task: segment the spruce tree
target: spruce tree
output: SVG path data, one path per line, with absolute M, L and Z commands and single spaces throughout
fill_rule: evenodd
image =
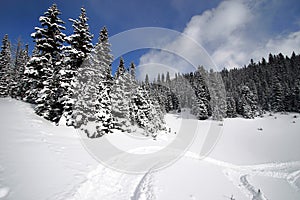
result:
M 110 132 L 114 125 L 113 118 L 111 112 L 112 108 L 111 101 L 111 91 L 112 83 L 111 68 L 112 56 L 110 53 L 110 45 L 108 39 L 108 34 L 106 28 L 102 28 L 98 42 L 83 63 L 81 68 L 79 68 L 78 75 L 75 80 L 73 86 L 74 91 L 73 100 L 75 102 L 72 114 L 73 123 L 75 127 L 84 131 L 88 137 L 100 137 L 105 134 Z
M 250 90 L 248 86 L 242 86 L 240 90 L 240 94 L 239 95 L 240 97 L 238 103 L 238 113 L 244 117 L 245 118 L 255 118 L 253 117 L 257 116 L 257 103 L 252 91 Z
M 124 74 L 126 70 L 125 68 L 124 61 L 124 60 L 121 56 L 120 60 L 119 65 L 116 72 L 115 77 L 115 79 L 118 79 L 119 76 Z
M 151 136 L 155 138 L 159 130 L 163 130 L 165 129 L 163 115 L 161 111 L 161 108 L 156 100 L 152 98 L 149 92 L 143 85 L 137 88 L 136 92 L 132 95 L 131 102 L 131 114 L 134 121 L 139 127 L 145 130 L 144 134 L 147 136 Z
M 87 23 L 88 19 L 86 15 L 86 10 L 82 6 L 81 13 L 77 19 L 69 19 L 69 21 L 73 22 L 73 35 L 66 37 L 66 41 L 70 46 L 64 47 L 64 57 L 61 69 L 58 74 L 58 78 L 57 79 L 59 83 L 58 90 L 60 95 L 58 98 L 58 103 L 62 109 L 60 110 L 63 112 L 62 117 L 63 115 L 62 122 L 66 121 L 67 126 L 73 125 L 72 113 L 74 101 L 73 97 L 74 93 L 72 86 L 77 75 L 79 69 L 84 60 L 91 51 L 93 47 L 92 42 L 93 35 L 89 32 L 89 26 Z
M 149 79 L 148 74 L 146 74 L 145 79 L 145 85 L 149 85 Z
M 125 72 L 124 61 L 121 57 L 112 89 L 112 95 L 111 93 L 112 101 L 112 114 L 115 120 L 115 128 L 125 131 L 131 132 L 130 125 L 130 113 L 129 115 L 130 109 L 130 102 L 131 96 L 134 92 L 134 88 L 138 87 L 137 86 L 133 80 L 130 74 L 126 71 Z
M 73 65 L 73 68 L 78 69 L 82 63 L 87 54 L 90 53 L 93 47 L 92 42 L 93 35 L 90 32 L 88 23 L 88 17 L 86 16 L 86 12 L 85 8 L 81 7 L 81 12 L 78 18 L 79 19 L 68 19 L 74 24 L 72 25 L 73 29 L 73 34 L 67 37 L 66 38 L 67 43 L 71 45 L 70 46 L 65 48 L 65 53 L 67 54 L 69 62 L 71 62 L 70 65 Z
M 65 34 L 63 34 L 61 30 L 65 30 L 64 23 L 59 17 L 61 13 L 54 3 L 44 14 L 39 20 L 41 24 L 42 28 L 37 27 L 35 28 L 36 32 L 31 35 L 35 40 L 36 46 L 38 53 L 31 58 L 25 70 L 25 74 L 28 76 L 28 80 L 30 85 L 25 98 L 29 102 L 38 104 L 35 108 L 36 113 L 51 121 L 58 122 L 62 113 L 63 107 L 59 101 L 62 92 L 58 89 L 60 84 L 58 75 L 61 69 L 63 56 L 62 51 L 63 43 L 65 40 Z
M 130 73 L 133 80 L 137 79 L 136 78 L 136 68 L 134 63 L 132 62 L 131 61 L 130 68 Z
M 7 33 L 3 38 L 2 43 L 0 55 L 0 97 L 7 97 L 9 94 L 9 88 L 11 80 L 12 70 L 12 65 L 11 50 L 11 46 L 8 37 Z
M 277 77 L 275 77 L 273 84 L 273 93 L 271 99 L 272 97 L 271 107 L 273 111 L 277 112 L 284 111 L 283 100 L 284 98 L 282 85 Z
M 18 49 L 15 60 L 14 73 L 13 83 L 12 84 L 10 90 L 10 94 L 13 98 L 22 99 L 24 98 L 26 90 L 25 86 L 26 84 L 26 77 L 24 73 L 26 64 L 29 60 L 28 49 L 28 45 L 25 45 L 25 49 L 22 49 L 21 44 L 22 43 L 18 43 Z

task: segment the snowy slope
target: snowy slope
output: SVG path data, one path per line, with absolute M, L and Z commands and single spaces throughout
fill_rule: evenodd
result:
M 34 114 L 33 110 L 30 105 L 17 101 L 9 99 L 0 99 L 1 120 L 0 149 L 0 165 L 2 170 L 0 170 L 0 187 L 5 187 L 10 189 L 5 199 L 62 199 L 63 196 L 75 191 L 78 184 L 85 180 L 85 174 L 93 168 L 97 164 L 82 147 L 76 133 L 73 129 L 64 127 L 57 127 Z
M 0 199 L 22 199 L 26 200 L 55 199 L 83 200 L 100 199 L 128 199 L 132 200 L 141 199 L 192 199 L 229 199 L 232 194 L 237 199 L 255 199 L 259 200 L 270 199 L 274 200 L 285 199 L 296 200 L 300 199 L 300 149 L 299 142 L 300 118 L 292 118 L 296 114 L 269 116 L 253 120 L 237 119 L 225 119 L 223 133 L 215 148 L 207 158 L 200 158 L 197 150 L 200 145 L 201 140 L 196 140 L 189 150 L 182 158 L 169 167 L 156 171 L 149 171 L 144 174 L 129 174 L 115 171 L 102 165 L 95 161 L 82 145 L 77 132 L 73 128 L 55 126 L 34 114 L 30 105 L 9 98 L 0 100 L 0 131 Z M 155 141 L 151 139 L 138 139 L 118 132 L 105 136 L 109 140 L 123 150 L 142 154 L 157 151 L 171 142 L 174 138 L 182 120 L 175 114 L 167 114 L 166 120 L 173 133 L 163 134 Z M 205 134 L 211 121 L 197 121 L 185 112 L 183 118 L 188 118 L 198 123 L 199 137 Z

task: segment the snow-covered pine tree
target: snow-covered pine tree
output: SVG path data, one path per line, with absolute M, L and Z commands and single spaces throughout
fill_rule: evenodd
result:
M 217 72 L 212 71 L 214 70 L 210 70 L 209 75 L 208 87 L 209 89 L 211 99 L 210 102 L 211 107 L 212 111 L 212 115 L 213 119 L 218 120 L 222 120 L 225 116 L 226 118 L 226 107 L 227 109 L 226 102 L 226 98 L 225 89 L 222 80 L 221 75 Z
M 209 116 L 209 111 L 210 107 L 209 103 L 210 99 L 210 95 L 205 81 L 201 74 L 200 69 L 199 67 L 195 72 L 194 71 L 193 78 L 191 84 L 195 94 L 195 98 L 193 99 L 192 106 L 192 114 L 196 115 L 198 118 L 199 119 L 203 120 L 208 118 Z
M 161 78 L 160 74 L 158 74 L 157 79 L 156 83 L 157 81 L 157 84 L 161 84 Z
M 43 87 L 43 82 L 47 80 L 51 76 L 52 72 L 51 67 L 49 61 L 51 58 L 50 54 L 44 55 L 40 54 L 39 49 L 35 48 L 32 56 L 26 64 L 24 73 L 25 75 L 25 81 L 24 85 L 25 95 L 24 94 L 23 100 L 33 104 L 36 104 L 36 99 L 37 101 L 38 94 Z
M 132 121 L 130 115 L 130 100 L 133 93 L 137 85 L 133 80 L 134 80 L 131 76 L 128 71 L 125 70 L 124 63 L 124 61 L 121 57 L 117 70 L 116 75 L 112 89 L 111 98 L 112 96 L 112 114 L 114 118 L 115 122 L 115 128 L 119 129 L 123 131 L 131 132 L 131 127 L 130 129 L 131 124 L 130 121 Z
M 283 89 L 282 85 L 279 80 L 278 77 L 275 77 L 273 83 L 273 92 L 271 98 L 271 107 L 272 111 L 279 112 L 283 111 L 284 110 L 283 101 L 284 96 L 283 93 Z
M 150 83 L 149 82 L 149 78 L 148 74 L 146 74 L 145 79 L 145 85 L 149 85 Z
M 233 118 L 237 116 L 236 108 L 236 104 L 234 98 L 229 96 L 228 98 L 227 96 L 226 103 L 227 101 L 226 105 L 227 103 L 226 117 L 231 118 Z
M 238 104 L 238 114 L 242 115 L 245 118 L 254 118 L 256 115 L 257 117 L 257 103 L 255 98 L 251 90 L 250 90 L 248 86 L 242 86 L 240 90 L 240 92 Z
M 113 58 L 112 53 L 111 55 L 111 50 L 110 48 L 111 44 L 109 43 L 108 32 L 106 28 L 107 27 L 103 27 L 101 31 L 99 36 L 97 45 L 102 48 L 102 51 L 98 52 L 102 55 L 100 55 L 105 67 L 102 69 L 106 71 L 104 73 L 108 76 L 107 79 L 108 80 L 110 80 L 112 77 L 112 72 L 111 65 Z
M 115 74 L 115 79 L 118 79 L 119 76 L 124 74 L 126 70 L 125 68 L 124 61 L 124 60 L 121 56 L 120 60 L 119 65 Z
M 164 123 L 163 115 L 161 111 L 161 109 L 158 103 L 155 99 L 151 98 L 150 94 L 147 90 L 144 85 L 142 85 L 137 88 L 136 92 L 132 95 L 131 102 L 131 113 L 135 122 L 137 125 L 145 130 L 145 134 L 146 136 L 150 136 L 150 135 L 155 138 L 157 134 L 157 131 L 165 129 L 164 125 L 165 121 Z
M 39 18 L 42 27 L 37 27 L 35 28 L 36 32 L 32 33 L 31 35 L 35 40 L 36 45 L 37 49 L 41 52 L 42 55 L 50 54 L 52 59 L 52 63 L 51 63 L 54 67 L 59 63 L 55 63 L 61 61 L 62 51 L 63 44 L 65 40 L 66 35 L 61 31 L 66 29 L 63 25 L 64 23 L 59 17 L 61 14 L 60 10 L 58 9 L 56 4 L 53 4 L 44 14 L 44 15 Z
M 73 34 L 67 37 L 66 38 L 66 42 L 71 45 L 65 48 L 65 53 L 66 53 L 70 63 L 73 67 L 73 68 L 78 69 L 82 63 L 87 54 L 90 53 L 93 47 L 92 42 L 93 35 L 90 32 L 88 23 L 88 18 L 86 15 L 86 11 L 84 7 L 81 7 L 81 12 L 78 18 L 79 19 L 68 19 L 74 24 L 72 25 L 73 29 Z
M 204 120 L 208 118 L 208 113 L 207 108 L 205 104 L 202 100 L 202 99 L 195 96 L 194 95 L 192 102 L 191 114 L 195 115 L 199 120 Z
M 38 104 L 35 108 L 36 113 L 51 121 L 58 122 L 61 116 L 63 108 L 58 99 L 61 95 L 59 89 L 58 91 L 59 81 L 58 74 L 61 69 L 63 56 L 62 51 L 63 43 L 65 40 L 65 34 L 63 34 L 61 30 L 65 30 L 64 23 L 59 17 L 61 13 L 54 3 L 44 14 L 44 15 L 39 18 L 42 28 L 36 27 L 35 32 L 30 35 L 35 39 L 36 46 L 39 51 L 39 53 L 31 58 L 26 68 L 25 72 L 29 78 L 30 88 L 28 92 L 27 90 L 26 100 Z
M 29 60 L 28 50 L 28 46 L 26 43 L 25 48 L 26 49 L 22 49 L 22 45 L 19 40 L 18 44 L 16 56 L 15 60 L 14 73 L 13 83 L 11 85 L 10 90 L 10 94 L 13 98 L 22 99 L 24 98 L 26 90 L 25 87 L 26 81 L 26 77 L 24 73 L 26 64 Z
M 74 105 L 72 116 L 74 123 L 74 127 L 82 130 L 91 138 L 104 136 L 103 135 L 110 132 L 113 127 L 113 118 L 111 112 L 111 91 L 112 83 L 111 68 L 112 56 L 110 53 L 110 45 L 108 41 L 108 36 L 106 28 L 103 28 L 100 33 L 99 41 L 78 70 L 78 75 L 73 85 L 74 93 L 73 97 Z
M 137 79 L 136 78 L 136 68 L 134 62 L 131 62 L 130 67 L 130 73 L 133 80 Z
M 70 126 L 73 125 L 72 114 L 74 100 L 72 99 L 74 94 L 73 93 L 72 85 L 76 76 L 77 76 L 77 72 L 81 65 L 83 61 L 91 51 L 93 47 L 92 42 L 93 35 L 89 32 L 89 26 L 87 23 L 88 19 L 86 15 L 86 10 L 82 6 L 81 13 L 77 19 L 69 19 L 73 24 L 73 34 L 67 37 L 66 36 L 66 41 L 70 46 L 64 47 L 64 57 L 61 69 L 57 75 L 58 76 L 60 96 L 58 100 L 58 104 L 59 102 L 63 108 L 63 120 L 61 121 L 66 121 L 66 125 Z
M 22 50 L 22 44 L 20 39 L 18 39 L 18 40 L 15 52 L 14 61 L 12 70 L 11 79 L 9 87 L 9 94 L 12 98 L 16 98 L 16 90 L 19 79 L 17 79 L 17 71 L 20 64 L 20 54 Z
M 9 95 L 9 88 L 11 80 L 12 67 L 11 48 L 10 42 L 8 38 L 8 35 L 6 34 L 3 39 L 2 42 L 1 50 L 0 55 L 0 97 L 5 97 Z

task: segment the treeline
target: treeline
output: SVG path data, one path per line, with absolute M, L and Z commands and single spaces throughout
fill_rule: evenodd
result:
M 166 112 L 174 110 L 180 112 L 181 108 L 187 108 L 191 109 L 191 113 L 195 115 L 198 119 L 203 120 L 212 116 L 214 119 L 231 118 L 237 117 L 252 118 L 262 115 L 265 111 L 276 112 L 300 112 L 300 55 L 296 55 L 293 51 L 291 57 L 284 57 L 281 53 L 277 55 L 270 54 L 267 62 L 264 57 L 260 62 L 254 63 L 252 59 L 250 64 L 242 68 L 224 69 L 220 72 L 216 72 L 212 70 L 208 71 L 201 66 L 194 72 L 184 74 L 176 73 L 175 78 L 171 79 L 169 73 L 166 74 L 166 79 L 164 74 L 158 74 L 157 78 L 154 82 L 149 84 L 151 90 L 154 95 Z M 146 74 L 145 83 L 150 82 Z
M 73 29 L 73 33 L 67 37 L 63 32 L 65 30 L 64 23 L 60 18 L 61 12 L 54 3 L 39 19 L 41 27 L 35 27 L 35 32 L 30 35 L 36 44 L 31 57 L 28 53 L 28 44 L 24 49 L 20 41 L 13 57 L 11 51 L 11 45 L 7 35 L 3 38 L 0 56 L 0 97 L 8 96 L 34 104 L 35 112 L 46 119 L 56 123 L 65 123 L 70 126 L 83 130 L 90 138 L 99 137 L 116 129 L 124 131 L 136 131 L 141 128 L 145 134 L 155 137 L 158 130 L 164 129 L 164 123 L 163 114 L 156 100 L 150 97 L 148 92 L 144 85 L 140 85 L 135 79 L 135 67 L 133 63 L 128 71 L 124 65 L 122 58 L 116 75 L 112 77 L 111 64 L 113 60 L 108 39 L 108 30 L 104 27 L 100 32 L 97 44 L 93 45 L 92 40 L 93 36 L 90 32 L 85 8 L 81 8 L 81 13 L 77 19 L 70 19 Z
M 264 57 L 260 62 L 256 63 L 251 60 L 250 64 L 242 68 L 229 70 L 225 69 L 221 71 L 221 73 L 227 93 L 227 113 L 228 117 L 234 117 L 239 114 L 247 118 L 252 118 L 257 115 L 257 112 L 265 111 L 278 112 L 300 112 L 300 56 L 293 52 L 291 57 L 284 57 L 281 53 L 277 55 L 269 54 L 268 62 Z
M 226 98 L 225 89 L 222 83 L 220 73 L 212 71 L 209 72 L 202 66 L 195 71 L 190 73 L 183 74 L 179 73 L 175 73 L 175 78 L 171 79 L 168 71 L 165 76 L 165 74 L 158 74 L 157 78 L 153 82 L 149 83 L 148 74 L 145 78 L 144 84 L 148 86 L 151 94 L 160 104 L 164 112 L 168 112 L 172 111 L 181 112 L 181 110 L 186 108 L 190 109 L 190 113 L 196 116 L 198 119 L 203 120 L 207 119 L 210 117 L 217 120 L 220 120 L 224 117 L 226 117 Z

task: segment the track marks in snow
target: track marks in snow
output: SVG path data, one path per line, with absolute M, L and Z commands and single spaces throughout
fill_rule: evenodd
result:
M 131 196 L 131 200 L 154 200 L 155 198 L 155 194 L 153 184 L 153 176 L 151 170 L 145 174 L 141 179 L 136 188 L 132 197 Z
M 240 177 L 240 181 L 242 185 L 242 187 L 243 187 L 249 192 L 250 196 L 252 199 L 253 200 L 267 200 L 267 199 L 260 190 L 256 188 L 252 185 L 249 183 L 247 179 L 248 175 L 244 175 Z
M 192 152 L 186 152 L 185 156 L 192 159 L 201 160 L 224 168 L 223 172 L 224 172 L 225 176 L 245 193 L 252 197 L 255 200 L 265 200 L 267 199 L 261 192 L 259 194 L 257 189 L 249 183 L 247 177 L 254 176 L 261 176 L 282 179 L 286 180 L 296 191 L 300 191 L 300 161 L 296 161 L 279 163 L 270 163 L 254 165 L 249 165 L 241 166 L 207 157 L 203 158 L 197 154 Z
M 97 199 L 106 200 L 122 199 L 141 200 L 155 200 L 155 194 L 153 180 L 153 174 L 150 169 L 146 174 L 142 175 L 128 174 L 122 172 L 118 172 L 109 168 L 105 167 L 100 164 L 97 168 L 89 173 L 85 182 L 83 182 L 77 191 L 69 200 L 99 200 Z
M 295 190 L 300 191 L 300 170 L 296 171 L 292 173 L 289 174 L 287 178 L 288 183 L 292 186 Z

